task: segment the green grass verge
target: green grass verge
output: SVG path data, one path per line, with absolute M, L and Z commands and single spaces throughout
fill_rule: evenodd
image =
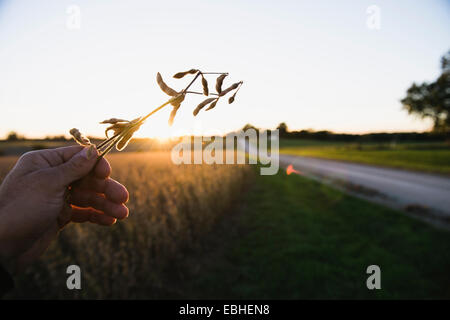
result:
M 414 220 L 399 212 L 346 195 L 341 192 L 306 178 L 282 173 L 275 176 L 260 176 L 246 199 L 246 206 L 233 222 L 241 231 L 232 235 L 215 234 L 223 244 L 222 254 L 217 254 L 197 271 L 198 276 L 185 278 L 185 297 L 220 298 L 326 299 L 347 298 L 352 299 L 379 298 L 390 299 L 421 298 L 450 298 L 450 233 L 435 229 L 419 221 Z M 366 286 L 366 267 L 373 264 L 379 265 L 381 269 L 381 290 L 368 290 Z
M 307 142 L 299 143 L 301 142 L 282 142 L 280 152 L 286 154 L 298 155 L 340 160 L 405 169 L 446 174 L 450 174 L 450 150 L 446 145 L 440 144 L 422 144 L 418 143 L 402 144 L 394 146 L 379 144 L 365 144 L 361 145 L 355 144 L 330 144 Z

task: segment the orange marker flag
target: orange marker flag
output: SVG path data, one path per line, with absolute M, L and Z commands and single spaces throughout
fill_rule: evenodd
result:
M 288 165 L 288 166 L 286 170 L 287 175 L 290 175 L 292 173 L 301 174 L 301 172 L 294 169 L 292 164 Z

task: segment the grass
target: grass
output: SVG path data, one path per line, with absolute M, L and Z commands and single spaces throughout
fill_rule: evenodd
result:
M 450 233 L 437 230 L 422 223 L 411 219 L 400 213 L 347 195 L 311 180 L 298 176 L 281 173 L 275 176 L 260 176 L 246 199 L 245 206 L 232 222 L 236 232 L 229 232 L 230 222 L 223 229 L 223 234 L 214 233 L 220 240 L 214 249 L 214 259 L 196 265 L 205 258 L 195 259 L 196 271 L 185 277 L 188 281 L 185 285 L 183 297 L 215 298 L 276 299 L 361 299 L 450 298 Z M 373 263 L 381 267 L 381 290 L 370 291 L 366 287 L 366 268 Z
M 319 142 L 309 141 L 294 141 L 282 141 L 280 152 L 285 154 L 289 154 L 339 160 L 355 162 L 373 165 L 383 166 L 443 174 L 450 174 L 450 150 L 449 146 L 443 143 L 414 143 L 390 144 L 368 143 L 364 144 Z

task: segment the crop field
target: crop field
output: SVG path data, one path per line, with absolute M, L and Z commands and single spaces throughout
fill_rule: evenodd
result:
M 422 143 L 418 142 L 386 143 L 352 143 L 321 141 L 305 140 L 285 140 L 280 143 L 280 152 L 287 154 L 316 157 L 362 163 L 372 165 L 384 166 L 405 169 L 450 175 L 450 146 L 446 143 Z
M 194 248 L 202 234 L 206 233 L 220 216 L 228 213 L 253 174 L 249 167 L 233 165 L 221 166 L 198 165 L 176 166 L 171 163 L 169 153 L 126 153 L 110 155 L 108 159 L 113 167 L 113 178 L 126 185 L 130 193 L 129 209 L 131 214 L 129 218 L 109 228 L 86 224 L 72 224 L 62 231 L 59 240 L 51 246 L 38 263 L 29 268 L 17 281 L 15 290 L 11 293 L 11 297 L 34 298 L 152 298 L 173 295 L 173 287 L 163 281 L 161 273 L 173 263 L 182 261 L 185 250 Z M 65 271 L 69 264 L 76 264 L 81 267 L 83 274 L 83 289 L 77 293 L 65 289 L 66 276 Z M 17 158 L 11 157 L 0 157 L 0 175 L 4 175 Z

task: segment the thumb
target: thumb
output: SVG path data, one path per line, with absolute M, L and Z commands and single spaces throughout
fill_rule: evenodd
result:
M 75 181 L 84 177 L 90 172 L 97 162 L 98 152 L 94 144 L 90 146 L 85 148 L 84 148 L 79 152 L 77 153 L 66 162 L 55 168 L 58 172 L 57 173 L 60 178 L 59 180 L 62 185 L 67 186 Z

